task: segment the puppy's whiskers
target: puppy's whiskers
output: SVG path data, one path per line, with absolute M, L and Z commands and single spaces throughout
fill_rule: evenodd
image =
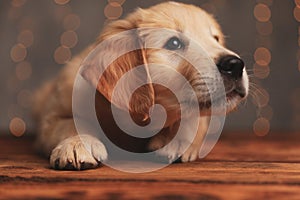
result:
M 263 88 L 255 83 L 251 82 L 250 81 L 249 88 L 249 94 L 252 98 L 254 105 L 256 105 L 258 110 L 257 111 L 259 114 L 260 112 L 260 111 L 264 106 L 262 102 L 262 99 L 264 99 L 268 98 L 264 92 L 263 91 L 262 92 Z

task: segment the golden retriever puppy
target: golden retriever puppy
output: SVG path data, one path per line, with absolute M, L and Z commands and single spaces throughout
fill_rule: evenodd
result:
M 232 110 L 248 95 L 248 78 L 243 62 L 237 54 L 227 49 L 224 45 L 224 38 L 219 26 L 212 16 L 196 6 L 172 2 L 165 2 L 146 9 L 138 9 L 123 19 L 112 22 L 104 28 L 97 41 L 69 62 L 55 79 L 47 83 L 37 92 L 35 113 L 39 121 L 39 130 L 37 142 L 38 149 L 50 157 L 51 168 L 60 169 L 72 169 L 76 170 L 94 168 L 110 156 L 105 143 L 89 130 L 79 136 L 73 119 L 72 106 L 72 94 L 75 78 L 78 72 L 97 91 L 95 97 L 95 105 L 99 122 L 109 138 L 117 145 L 124 149 L 134 152 L 145 152 L 152 151 L 162 148 L 173 139 L 180 123 L 184 122 L 188 124 L 191 118 L 180 111 L 180 106 L 186 103 L 187 108 L 191 113 L 195 107 L 207 115 L 212 104 L 210 93 L 218 94 L 218 87 L 223 84 L 226 94 L 226 100 L 225 105 L 228 111 Z M 112 105 L 129 110 L 130 115 L 135 123 L 141 126 L 145 126 L 152 121 L 149 111 L 154 104 L 159 104 L 163 106 L 166 112 L 166 121 L 158 134 L 143 141 L 136 137 L 129 137 L 120 130 L 114 120 L 111 110 Z M 176 138 L 176 142 L 157 152 L 161 156 L 165 156 L 171 163 L 180 157 L 182 162 L 193 161 L 197 159 L 202 142 L 208 128 L 209 116 L 198 116 L 197 133 L 195 137 L 191 137 L 189 126 L 185 127 L 183 136 Z M 144 79 L 150 80 L 148 83 L 138 88 L 131 97 L 126 93 L 127 87 L 130 87 L 130 83 L 126 83 L 122 86 L 123 90 L 118 93 L 115 102 L 112 102 L 113 91 L 118 82 L 125 73 L 137 67 L 141 66 L 145 76 L 136 75 L 131 77 L 132 82 Z M 115 59 L 104 71 L 99 78 L 100 72 L 105 68 L 106 58 L 116 56 L 118 49 L 139 44 L 141 48 L 129 52 Z M 183 75 L 197 96 L 196 102 L 189 102 L 190 89 L 185 89 L 185 84 L 168 72 L 169 67 Z M 151 82 L 156 83 L 163 79 L 168 80 L 179 90 L 185 100 L 180 103 L 169 89 L 158 84 L 151 84 Z M 100 43 L 114 36 L 128 30 L 137 30 L 130 34 L 126 34 L 107 45 L 104 50 L 90 54 Z M 185 55 L 202 61 L 202 65 L 199 67 L 200 73 L 186 60 L 181 55 Z M 191 43 L 199 44 L 207 54 L 208 59 L 204 59 L 203 52 L 197 52 Z M 152 63 L 160 63 L 161 67 L 147 67 Z M 131 98 L 128 105 L 123 102 L 125 98 Z M 88 62 L 82 61 L 89 55 Z M 155 44 L 156 48 L 150 48 Z M 208 87 L 214 87 L 210 91 Z M 173 31 L 163 31 L 164 29 Z

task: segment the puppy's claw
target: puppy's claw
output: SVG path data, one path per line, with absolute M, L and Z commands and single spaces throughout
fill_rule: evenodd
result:
M 97 144 L 93 144 L 91 150 L 95 160 L 99 163 L 101 163 L 106 160 L 107 160 L 108 154 L 107 156 L 107 152 L 105 146 L 101 143 L 95 143 Z

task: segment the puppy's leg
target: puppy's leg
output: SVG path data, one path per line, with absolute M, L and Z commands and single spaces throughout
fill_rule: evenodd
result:
M 75 125 L 72 118 L 66 118 L 68 119 L 60 118 L 50 117 L 42 123 L 41 131 L 38 140 L 37 144 L 39 149 L 43 149 L 46 154 L 50 154 L 50 163 L 52 168 L 57 169 L 64 169 L 77 170 L 94 168 L 98 166 L 100 162 L 107 159 L 107 152 L 105 146 L 98 139 L 91 135 L 78 135 L 75 128 Z
M 157 152 L 159 156 L 167 157 L 167 158 L 170 163 L 181 157 L 181 162 L 186 162 L 193 161 L 197 159 L 202 142 L 207 131 L 208 125 L 208 117 L 202 117 L 199 120 L 198 130 L 194 138 L 193 136 L 194 130 L 190 130 L 189 131 L 190 127 L 185 127 L 185 131 L 184 135 L 176 139 L 172 139 L 175 133 L 161 134 L 156 137 L 154 137 L 150 143 L 149 147 L 151 150 L 155 150 L 159 149 Z
M 203 143 L 204 138 L 207 132 L 209 122 L 209 118 L 207 117 L 201 117 L 199 121 L 199 124 L 197 133 L 192 143 L 189 148 L 185 151 L 181 157 L 181 161 L 184 162 L 189 162 L 194 161 L 198 158 L 201 146 Z

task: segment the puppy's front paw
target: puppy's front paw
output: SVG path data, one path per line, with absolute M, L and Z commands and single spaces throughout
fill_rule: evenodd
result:
M 198 145 L 192 144 L 183 154 L 181 157 L 181 162 L 190 162 L 195 161 L 198 157 L 200 149 Z
M 170 143 L 156 151 L 158 156 L 161 157 L 167 158 L 167 161 L 170 163 L 172 163 L 178 160 L 184 154 L 186 150 L 190 145 L 191 144 L 187 141 L 183 140 L 174 140 L 170 142 Z
M 56 148 L 52 151 L 50 159 L 50 164 L 52 168 L 56 169 L 75 170 L 79 170 L 95 168 L 103 161 L 107 159 L 107 152 L 105 146 L 96 138 L 92 136 L 88 135 L 74 136 L 66 139 L 59 143 Z

